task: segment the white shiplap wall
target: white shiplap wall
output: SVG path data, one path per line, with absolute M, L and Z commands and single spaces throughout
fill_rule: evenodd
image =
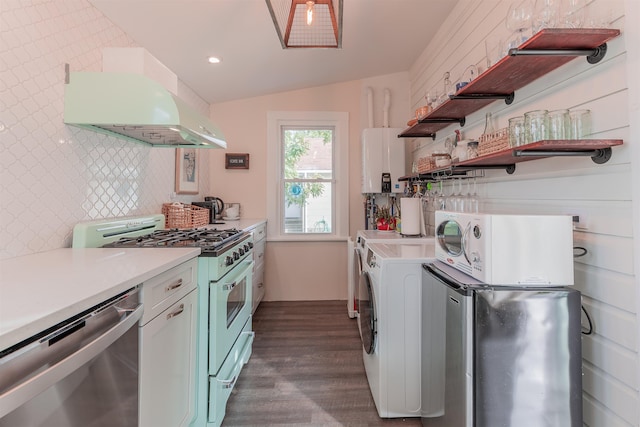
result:
M 608 10 L 612 27 L 622 29 L 622 35 L 609 43 L 606 58 L 597 65 L 589 65 L 584 58 L 576 59 L 518 91 L 512 106 L 498 100 L 486 108 L 467 117 L 467 123 L 462 130 L 467 137 L 478 137 L 483 131 L 486 112 L 493 112 L 495 128 L 507 127 L 507 119 L 533 109 L 587 108 L 592 111 L 593 138 L 624 139 L 624 146 L 614 148 L 611 161 L 601 166 L 584 157 L 552 158 L 518 164 L 514 175 L 508 175 L 503 171 L 486 171 L 484 178 L 478 180 L 478 192 L 482 198 L 482 210 L 530 213 L 556 213 L 580 215 L 580 228 L 574 232 L 574 244 L 587 248 L 588 254 L 575 261 L 575 287 L 582 292 L 584 305 L 593 319 L 595 334 L 583 337 L 583 382 L 584 424 L 592 427 L 639 426 L 639 398 L 637 297 L 638 281 L 634 266 L 638 258 L 634 253 L 640 222 L 637 217 L 639 184 L 634 182 L 633 162 L 638 156 L 631 137 L 638 136 L 637 123 L 630 118 L 629 108 L 639 102 L 629 98 L 639 90 L 628 90 L 638 77 L 629 75 L 629 55 L 639 42 L 637 30 L 625 31 L 625 25 L 638 25 L 628 15 L 637 17 L 636 1 L 593 0 L 588 3 L 589 11 Z M 470 63 L 477 65 L 481 71 L 486 68 L 484 40 L 491 35 L 509 36 L 504 21 L 510 1 L 478 0 L 460 0 L 454 11 L 410 71 L 412 109 L 424 105 L 425 92 L 435 87 L 442 88 L 444 73 L 449 70 L 453 83 Z M 414 160 L 442 148 L 445 137 L 460 127 L 451 126 L 438 133 L 436 140 L 420 138 L 407 143 Z

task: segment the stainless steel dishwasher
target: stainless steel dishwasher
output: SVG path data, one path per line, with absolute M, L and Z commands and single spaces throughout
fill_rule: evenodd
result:
M 26 340 L 11 347 L 0 351 L 0 426 L 24 427 L 49 426 L 63 427 L 136 426 L 138 421 L 138 322 L 142 314 L 138 287 L 134 287 L 33 336 Z

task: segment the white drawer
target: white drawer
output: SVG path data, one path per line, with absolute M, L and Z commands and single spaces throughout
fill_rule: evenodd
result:
M 144 310 L 141 322 L 141 326 L 145 324 L 161 313 L 181 298 L 197 287 L 197 262 L 198 258 L 195 258 L 177 266 L 143 283 L 142 292 L 142 299 Z
M 262 240 L 265 239 L 266 235 L 266 223 L 261 223 L 261 224 L 255 227 L 252 231 L 253 233 L 254 243 Z
M 254 243 L 253 253 L 254 267 L 254 271 L 255 271 L 264 264 L 265 249 L 265 245 L 266 241 L 264 239 Z

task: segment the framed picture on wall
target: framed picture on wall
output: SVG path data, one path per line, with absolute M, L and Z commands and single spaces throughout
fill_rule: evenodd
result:
M 176 148 L 175 190 L 177 194 L 198 194 L 198 177 L 199 171 L 197 150 L 193 148 Z
M 249 153 L 225 153 L 225 169 L 249 169 Z

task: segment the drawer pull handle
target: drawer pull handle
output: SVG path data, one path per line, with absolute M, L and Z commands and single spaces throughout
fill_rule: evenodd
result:
M 168 320 L 181 314 L 184 310 L 184 304 L 180 304 L 180 305 L 177 310 L 171 313 L 167 314 L 166 319 Z
M 169 285 L 165 288 L 165 291 L 168 292 L 178 288 L 182 286 L 183 284 L 183 282 L 181 278 L 175 282 Z
M 229 389 L 234 387 L 235 383 L 237 380 L 237 376 L 232 376 L 234 377 L 228 380 L 218 380 L 222 386 L 223 389 Z

